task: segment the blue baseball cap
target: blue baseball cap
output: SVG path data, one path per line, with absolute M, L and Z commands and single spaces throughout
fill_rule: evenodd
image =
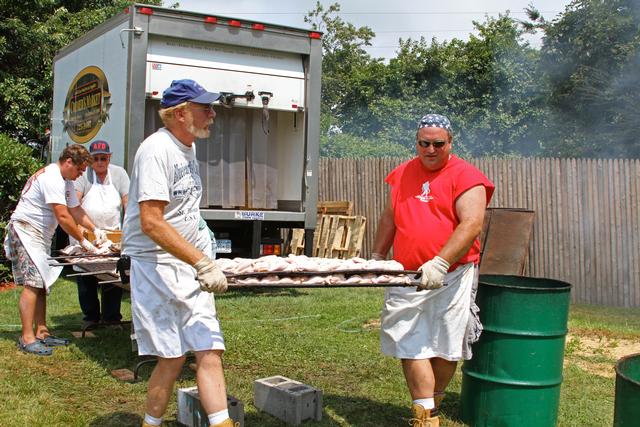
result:
M 162 108 L 169 108 L 187 101 L 202 104 L 210 104 L 219 99 L 220 95 L 219 93 L 209 92 L 196 82 L 190 79 L 173 80 L 171 84 L 163 93 L 162 99 L 160 104 Z

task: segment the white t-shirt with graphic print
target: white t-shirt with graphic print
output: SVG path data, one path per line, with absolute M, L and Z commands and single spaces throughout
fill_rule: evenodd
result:
M 46 242 L 51 240 L 58 223 L 52 208 L 51 204 L 60 204 L 72 208 L 78 206 L 79 202 L 75 191 L 73 181 L 63 179 L 58 163 L 52 163 L 33 174 L 23 188 L 20 200 L 15 210 L 11 216 L 11 220 L 17 220 L 24 221 L 30 224 L 36 229 L 41 231 Z
M 180 143 L 166 128 L 162 128 L 150 136 L 140 145 L 136 154 L 132 171 L 129 195 L 123 227 L 123 253 L 135 259 L 158 262 L 174 262 L 175 258 L 161 248 L 141 230 L 139 202 L 155 200 L 168 202 L 164 210 L 164 219 L 189 242 L 195 245 L 198 239 L 199 205 L 202 193 L 202 186 L 194 144 L 190 148 Z

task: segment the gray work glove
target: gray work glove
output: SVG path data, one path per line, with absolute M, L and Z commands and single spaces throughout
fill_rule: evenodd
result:
M 435 256 L 432 260 L 428 261 L 419 268 L 422 272 L 420 285 L 418 285 L 418 290 L 429 290 L 441 288 L 444 284 L 444 279 L 450 266 L 448 262 L 439 256 Z
M 200 284 L 200 289 L 207 292 L 222 293 L 226 291 L 228 286 L 226 278 L 223 273 L 213 261 L 209 257 L 205 256 L 193 265 L 197 273 L 196 277 Z
M 86 239 L 84 239 L 80 242 L 79 243 L 80 245 L 83 249 L 84 250 L 90 254 L 98 254 L 98 249 L 90 242 Z
M 94 244 L 97 246 L 99 246 L 108 240 L 107 233 L 103 230 L 99 228 L 95 227 L 97 228 L 94 228 L 93 233 L 95 237 Z

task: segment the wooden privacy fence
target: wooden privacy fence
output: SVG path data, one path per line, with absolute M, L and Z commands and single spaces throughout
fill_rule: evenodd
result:
M 640 159 L 614 159 L 610 160 L 535 158 L 514 159 L 504 158 L 483 158 L 470 160 L 496 184 L 496 190 L 489 206 L 530 209 L 535 211 L 535 220 L 526 275 L 563 280 L 573 284 L 572 297 L 574 302 L 614 306 L 640 307 Z M 388 187 L 384 182 L 385 174 L 406 159 L 395 158 L 331 159 L 322 158 L 320 162 L 319 200 L 353 200 L 354 214 L 367 217 L 367 226 L 361 256 L 369 257 L 378 220 L 388 198 Z

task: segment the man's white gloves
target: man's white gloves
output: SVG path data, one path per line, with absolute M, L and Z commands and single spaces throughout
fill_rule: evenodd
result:
M 429 290 L 441 288 L 444 284 L 444 279 L 450 266 L 448 262 L 439 256 L 435 256 L 434 258 L 424 264 L 418 269 L 422 271 L 421 280 L 421 284 L 417 286 L 419 290 Z
M 80 245 L 84 250 L 90 254 L 98 254 L 98 249 L 90 242 L 86 239 L 83 239 L 80 243 Z
M 95 227 L 93 231 L 95 238 L 94 245 L 99 246 L 108 240 L 107 233 L 103 230 L 99 228 Z
M 223 273 L 213 261 L 209 257 L 205 256 L 194 265 L 197 273 L 196 277 L 200 284 L 200 289 L 207 292 L 222 293 L 226 291 L 228 286 L 226 278 Z

